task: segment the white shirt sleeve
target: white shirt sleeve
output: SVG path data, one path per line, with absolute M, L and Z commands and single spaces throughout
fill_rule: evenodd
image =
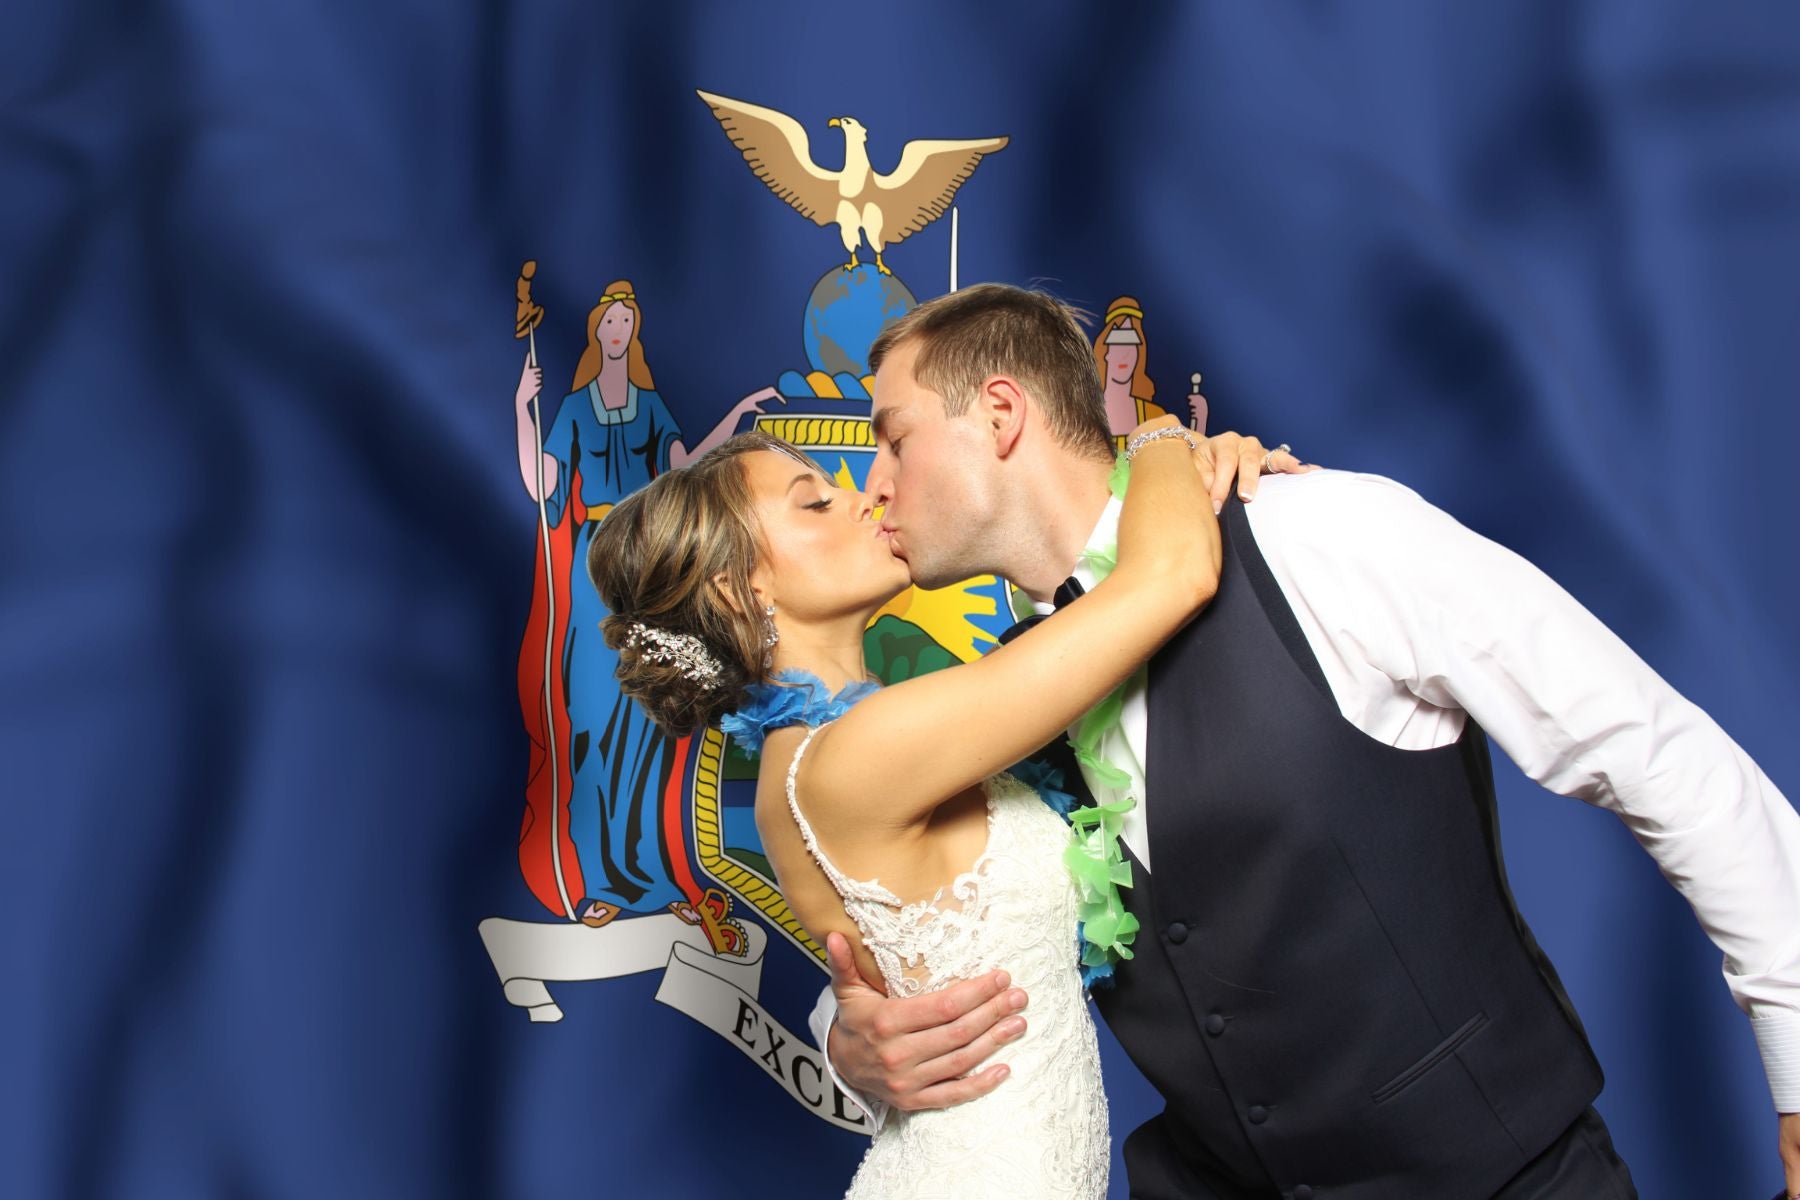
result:
M 1403 486 L 1374 476 L 1322 471 L 1260 495 L 1254 506 L 1259 543 L 1313 642 L 1323 636 L 1328 677 L 1353 658 L 1424 703 L 1414 720 L 1443 722 L 1461 709 L 1471 715 L 1528 776 L 1544 787 L 1614 812 L 1693 908 L 1706 934 L 1724 954 L 1723 972 L 1732 995 L 1752 1023 L 1778 1112 L 1800 1112 L 1800 816 L 1757 766 L 1707 715 L 1675 691 L 1583 606 L 1525 559 L 1465 528 Z M 1347 712 L 1360 701 L 1339 697 Z
M 829 1051 L 829 1032 L 838 1015 L 838 1004 L 831 986 L 827 986 L 822 991 L 809 1018 L 809 1027 L 831 1081 L 848 1100 L 861 1110 L 870 1123 L 871 1136 L 881 1128 L 890 1106 L 884 1102 L 867 1100 L 844 1081 L 831 1061 Z

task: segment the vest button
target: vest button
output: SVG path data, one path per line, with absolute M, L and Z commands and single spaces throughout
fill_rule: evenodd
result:
M 1211 1036 L 1218 1037 L 1224 1032 L 1226 1025 L 1225 1018 L 1216 1012 L 1207 1017 L 1204 1026 L 1206 1033 Z
M 1312 1188 L 1308 1185 L 1297 1185 L 1293 1192 L 1293 1200 L 1312 1200 L 1314 1193 Z
M 1252 1124 L 1259 1125 L 1263 1124 L 1268 1118 L 1268 1110 L 1263 1105 L 1253 1105 L 1248 1110 L 1247 1115 L 1248 1119 Z
M 1173 944 L 1179 944 L 1184 943 L 1188 935 L 1188 928 L 1184 923 L 1177 921 L 1170 924 L 1166 930 L 1166 938 Z

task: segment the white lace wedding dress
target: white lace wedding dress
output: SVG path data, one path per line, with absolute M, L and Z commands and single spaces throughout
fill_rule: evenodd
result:
M 986 1096 L 944 1110 L 888 1113 L 850 1186 L 846 1200 L 1003 1200 L 1094 1200 L 1106 1194 L 1111 1155 L 1108 1121 L 1095 1029 L 1079 974 L 1077 951 L 1077 889 L 1062 859 L 1072 833 L 1031 787 L 1004 773 L 987 781 L 988 845 L 974 864 L 931 900 L 904 904 L 878 881 L 849 880 L 823 853 L 798 803 L 795 782 L 802 756 L 822 725 L 806 734 L 787 773 L 787 798 L 806 845 L 837 890 L 881 971 L 890 997 L 927 993 L 1000 967 L 1029 995 L 1026 1034 L 1000 1052 L 1012 1074 Z

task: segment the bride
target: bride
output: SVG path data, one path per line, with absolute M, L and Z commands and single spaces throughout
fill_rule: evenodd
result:
M 1221 561 L 1217 526 L 1185 431 L 1169 416 L 1137 428 L 1113 573 L 1048 620 L 977 661 L 883 688 L 866 677 L 862 633 L 875 612 L 910 584 L 907 564 L 891 552 L 864 494 L 843 488 L 801 451 L 765 434 L 740 434 L 688 468 L 666 473 L 613 509 L 591 545 L 587 568 L 610 615 L 602 623 L 624 691 L 672 734 L 716 723 L 763 758 L 754 811 L 764 847 L 792 911 L 821 945 L 832 931 L 847 935 L 864 974 L 897 996 L 933 991 L 1004 965 L 1033 998 L 1032 1022 L 1011 1053 L 1009 1085 L 949 1110 L 895 1113 L 882 1125 L 848 1191 L 851 1197 L 1103 1197 L 1111 1155 L 1096 1036 L 1081 979 L 1082 898 L 1067 858 L 1078 842 L 1048 793 L 1007 772 L 1109 694 L 1212 598 Z

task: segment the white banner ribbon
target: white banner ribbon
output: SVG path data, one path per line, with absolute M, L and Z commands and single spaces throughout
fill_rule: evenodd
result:
M 703 930 L 669 913 L 615 921 L 597 929 L 574 923 L 523 922 L 490 917 L 478 927 L 509 1003 L 526 1010 L 532 1022 L 557 1022 L 564 1016 L 545 984 L 612 979 L 663 968 L 664 974 L 655 999 L 690 1017 L 735 1045 L 809 1112 L 835 1126 L 867 1135 L 870 1131 L 865 1116 L 831 1081 L 819 1050 L 795 1036 L 762 1008 L 757 999 L 768 933 L 756 922 L 745 921 L 746 953 L 743 957 L 715 955 Z

